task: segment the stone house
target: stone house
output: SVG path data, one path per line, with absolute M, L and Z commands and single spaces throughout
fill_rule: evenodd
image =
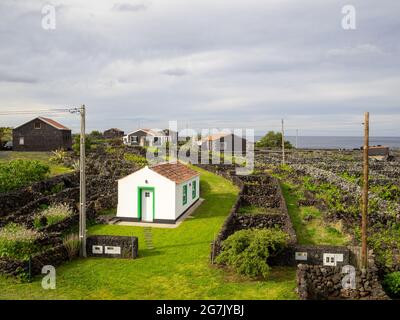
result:
M 13 129 L 13 151 L 51 151 L 61 149 L 68 150 L 72 150 L 72 137 L 71 130 L 63 125 L 52 119 L 42 117 L 38 117 Z
M 105 131 L 104 131 L 103 135 L 105 139 L 112 139 L 123 138 L 125 132 L 117 128 L 112 128 Z

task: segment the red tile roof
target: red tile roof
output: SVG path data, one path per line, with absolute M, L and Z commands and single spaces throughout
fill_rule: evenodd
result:
M 70 129 L 66 127 L 54 120 L 47 118 L 41 117 L 37 118 L 39 119 L 58 129 L 61 130 L 70 130 Z
M 175 163 L 166 163 L 160 164 L 150 167 L 150 169 L 159 174 L 173 181 L 178 184 L 200 175 L 198 172 L 179 162 Z

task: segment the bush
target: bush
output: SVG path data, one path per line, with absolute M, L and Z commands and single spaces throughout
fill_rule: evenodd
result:
M 53 156 L 48 159 L 52 162 L 61 164 L 62 162 L 63 164 L 67 156 L 67 152 L 65 150 L 59 149 L 61 150 L 56 150 L 52 152 L 53 154 Z
M 222 250 L 215 262 L 225 264 L 234 268 L 238 273 L 252 277 L 256 277 L 260 276 L 267 277 L 270 270 L 267 260 L 271 255 L 275 254 L 287 245 L 288 235 L 279 229 L 250 229 L 246 230 L 241 230 L 228 237 L 222 244 Z
M 79 134 L 74 136 L 74 142 L 72 148 L 75 153 L 75 154 L 80 155 L 80 136 Z M 90 136 L 86 135 L 85 138 L 85 152 L 88 153 L 92 148 L 92 138 L 91 140 Z
M 127 161 L 132 162 L 141 166 L 143 166 L 147 165 L 147 161 L 146 158 L 135 154 L 126 153 L 124 156 L 124 159 Z
M 256 147 L 264 147 L 274 149 L 281 148 L 282 144 L 282 134 L 279 132 L 277 132 L 270 131 L 256 143 Z M 293 148 L 292 144 L 288 141 L 285 141 L 285 148 L 287 149 L 291 149 Z
M 387 293 L 393 297 L 400 297 L 400 272 L 398 271 L 386 275 L 384 278 L 383 284 L 385 289 Z
M 46 178 L 50 172 L 50 167 L 38 161 L 24 160 L 13 160 L 8 163 L 4 164 L 0 164 L 0 192 L 7 192 L 12 190 L 17 189 L 30 184 L 34 182 L 42 180 Z
M 67 235 L 63 240 L 63 244 L 65 247 L 68 253 L 69 259 L 71 260 L 79 255 L 80 245 L 79 236 L 76 234 L 69 234 L 71 235 Z
M 64 220 L 69 217 L 73 215 L 73 210 L 66 204 L 54 204 L 45 209 L 41 212 L 35 216 L 33 223 L 34 227 L 36 228 L 40 228 L 46 226 L 55 224 Z
M 31 255 L 38 251 L 38 247 L 35 242 L 39 235 L 36 231 L 28 229 L 21 225 L 18 225 L 14 223 L 10 223 L 2 228 L 0 231 L 0 257 L 7 257 L 11 258 L 24 260 L 28 260 Z

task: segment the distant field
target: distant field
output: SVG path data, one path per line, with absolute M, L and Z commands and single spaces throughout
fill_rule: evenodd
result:
M 27 160 L 37 160 L 48 165 L 50 168 L 50 176 L 56 176 L 74 171 L 61 165 L 50 162 L 49 160 L 52 155 L 52 152 L 24 152 L 4 151 L 0 151 L 0 163 L 5 163 L 14 160 L 18 159 Z

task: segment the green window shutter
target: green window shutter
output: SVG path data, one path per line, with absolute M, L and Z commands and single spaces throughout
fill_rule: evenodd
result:
M 187 202 L 187 185 L 184 185 L 183 188 L 183 204 L 184 206 Z
M 192 199 L 195 199 L 196 198 L 197 190 L 196 181 L 193 181 L 192 186 L 193 186 L 192 189 Z

